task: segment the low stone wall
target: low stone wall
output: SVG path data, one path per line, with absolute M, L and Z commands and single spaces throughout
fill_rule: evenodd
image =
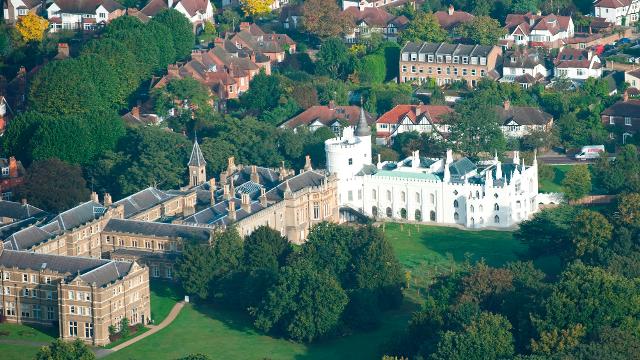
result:
M 616 197 L 616 195 L 590 195 L 592 196 L 587 196 L 573 202 L 575 204 L 583 204 L 581 205 L 590 204 L 609 204 L 615 201 Z

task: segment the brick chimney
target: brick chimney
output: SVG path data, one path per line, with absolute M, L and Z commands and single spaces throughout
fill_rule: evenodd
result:
M 22 198 L 21 200 L 21 204 L 23 205 L 27 205 L 28 203 L 26 198 Z
M 131 115 L 138 119 L 140 118 L 140 107 L 138 106 L 134 106 L 131 110 Z
M 334 110 L 335 108 L 335 104 L 334 100 L 330 100 L 328 104 L 328 108 L 331 110 Z
M 232 173 L 236 170 L 235 159 L 234 157 L 229 157 L 228 160 L 227 168 L 227 172 L 231 174 Z
M 503 107 L 505 110 L 509 110 L 510 108 L 510 100 L 505 100 L 503 103 Z
M 249 194 L 243 193 L 241 196 L 241 205 L 242 209 L 248 213 L 252 212 L 251 211 L 251 206 Z
M 214 46 L 218 47 L 222 47 L 224 43 L 224 39 L 219 37 L 216 37 L 214 40 Z
M 235 221 L 236 219 L 236 218 L 235 200 L 231 199 L 228 203 L 228 217 L 231 221 Z
M 304 171 L 308 171 L 312 170 L 312 166 L 311 159 L 309 155 L 307 155 L 306 154 L 305 159 Z
M 421 115 L 422 111 L 421 107 L 419 106 L 421 105 L 416 105 L 415 112 L 416 118 L 416 120 L 418 116 Z
M 18 171 L 17 161 L 16 161 L 15 157 L 11 156 L 9 159 L 9 174 L 10 178 L 15 178 L 19 176 Z
M 253 165 L 252 164 L 251 169 L 250 180 L 255 183 L 259 185 L 260 181 L 259 175 L 257 171 L 257 166 Z
M 192 50 L 191 55 L 192 60 L 195 60 L 199 62 L 202 62 L 202 51 L 195 49 L 197 50 Z
M 252 25 L 248 22 L 241 22 L 239 26 L 240 31 L 246 30 L 249 31 L 251 26 Z
M 623 102 L 627 102 L 629 99 L 629 95 L 627 91 L 624 91 L 623 94 Z
M 105 208 L 106 207 L 108 207 L 112 205 L 112 198 L 110 194 L 109 193 L 105 193 L 104 196 L 104 200 L 103 200 Z
M 65 59 L 70 57 L 69 45 L 66 43 L 58 43 L 57 46 L 58 53 L 56 57 L 58 59 Z
M 225 200 L 229 200 L 231 198 L 230 193 L 230 188 L 228 184 L 224 184 L 223 189 L 223 197 Z
M 454 11 L 455 11 L 453 6 L 451 3 L 448 8 L 448 15 L 451 15 L 449 16 L 453 15 Z
M 175 76 L 177 77 L 179 73 L 179 68 L 177 64 L 169 64 L 167 67 L 167 72 L 169 76 Z
M 98 195 L 95 191 L 91 193 L 90 200 L 94 202 L 99 203 L 99 200 Z

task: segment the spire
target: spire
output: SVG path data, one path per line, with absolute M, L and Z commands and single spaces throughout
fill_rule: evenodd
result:
M 206 162 L 200 149 L 198 142 L 197 137 L 194 138 L 194 143 L 188 166 L 194 166 L 198 167 L 205 166 Z
M 537 166 L 537 149 L 534 149 L 534 154 L 533 159 L 532 166 Z
M 370 128 L 367 122 L 364 110 L 362 100 L 362 96 L 361 98 L 360 115 L 358 123 L 355 132 L 355 136 L 362 137 L 366 136 L 370 136 L 371 134 Z
M 293 193 L 288 180 L 285 181 L 284 197 L 287 198 L 291 198 L 293 195 Z

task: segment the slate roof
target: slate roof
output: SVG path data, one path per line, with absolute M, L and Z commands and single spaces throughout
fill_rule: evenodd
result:
M 531 49 L 532 50 L 517 51 L 509 52 L 503 56 L 503 67 L 523 68 L 532 69 L 540 64 L 544 65 L 544 56 L 540 54 L 535 50 Z
M 455 161 L 449 165 L 450 174 L 453 176 L 463 176 L 478 169 L 477 168 L 476 165 L 470 160 L 466 157 L 464 157 L 456 161 Z
M 31 205 L 27 204 L 23 204 L 16 202 L 8 201 L 4 200 L 0 200 L 0 217 L 4 217 L 19 220 L 25 219 L 44 212 L 42 210 Z
M 297 192 L 307 187 L 318 186 L 322 185 L 325 180 L 325 175 L 315 171 L 307 171 L 288 179 L 266 193 L 267 200 L 276 202 L 284 199 L 284 192 L 288 186 L 292 192 Z
M 594 55 L 589 56 L 589 51 L 581 49 L 576 49 L 565 47 L 558 54 L 555 60 L 555 66 L 559 68 L 589 68 L 593 59 Z M 593 64 L 593 68 L 599 68 L 601 64 L 597 62 Z
M 417 53 L 424 54 L 445 55 L 470 56 L 487 57 L 490 53 L 496 47 L 488 45 L 476 45 L 458 44 L 442 43 L 420 42 L 408 42 L 402 49 L 401 53 Z
M 265 208 L 257 201 L 250 202 L 250 212 L 248 212 L 241 207 L 242 203 L 240 199 L 236 198 L 230 199 L 217 203 L 213 206 L 205 209 L 184 219 L 185 223 L 201 224 L 206 225 L 230 225 L 233 221 L 228 216 L 229 202 L 233 201 L 235 204 L 236 217 L 235 221 L 239 221 Z
M 132 263 L 121 262 L 99 259 L 80 257 L 65 256 L 41 254 L 29 252 L 9 250 L 5 249 L 0 254 L 0 266 L 7 268 L 12 268 L 38 270 L 47 269 L 62 274 L 68 274 L 67 281 L 80 274 L 80 278 L 85 281 L 90 283 L 94 282 L 99 286 L 103 286 L 119 279 L 126 275 L 131 269 Z
M 174 8 L 180 3 L 191 17 L 195 16 L 198 12 L 205 13 L 208 5 L 208 0 L 177 0 L 179 1 L 174 1 L 171 7 Z M 162 10 L 169 8 L 167 0 L 152 0 L 140 10 L 141 13 L 149 17 L 152 17 Z
M 14 250 L 28 250 L 35 245 L 41 243 L 54 236 L 55 234 L 42 229 L 36 226 L 30 226 L 14 233 L 5 240 L 5 247 Z
M 317 121 L 326 126 L 328 126 L 337 120 L 345 120 L 350 126 L 354 126 L 358 123 L 360 115 L 360 107 L 354 106 L 314 105 L 292 118 L 286 121 L 279 126 L 282 128 L 287 128 L 294 129 L 302 125 L 308 126 Z M 373 124 L 376 120 L 367 112 L 365 112 L 366 119 L 368 124 Z
M 89 201 L 61 213 L 52 220 L 50 224 L 56 224 L 59 231 L 69 230 L 96 219 L 102 215 L 106 209 L 102 204 L 93 201 Z
M 205 228 L 184 225 L 134 220 L 114 219 L 110 219 L 103 230 L 106 232 L 113 232 L 161 237 L 191 239 L 202 241 L 207 241 L 209 238 L 209 230 Z
M 520 125 L 547 125 L 554 119 L 551 115 L 534 107 L 510 106 L 506 110 L 504 106 L 497 106 L 496 111 L 500 120 L 503 125 L 506 125 L 513 120 Z
M 150 187 L 129 196 L 114 203 L 114 205 L 124 205 L 124 215 L 126 219 L 136 214 L 149 209 L 166 201 L 176 196 L 152 187 Z
M 188 166 L 194 166 L 198 167 L 207 165 L 206 164 L 206 162 L 202 153 L 199 146 L 197 139 L 195 139 L 191 155 L 190 154 L 190 159 L 188 163 Z
M 137 258 L 148 259 L 165 259 L 170 261 L 174 261 L 178 258 L 179 254 L 175 252 L 150 252 L 146 250 L 131 249 L 125 248 L 118 248 L 110 252 L 110 256 L 113 258 L 117 258 L 119 256 L 133 256 Z

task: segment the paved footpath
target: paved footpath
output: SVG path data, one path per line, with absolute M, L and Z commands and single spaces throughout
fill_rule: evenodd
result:
M 152 335 L 166 327 L 173 322 L 173 321 L 181 311 L 185 304 L 182 300 L 174 306 L 167 317 L 158 325 L 149 325 L 150 330 L 146 332 L 112 348 L 111 349 L 99 348 L 94 349 L 94 354 L 95 352 L 97 358 L 102 358 L 120 350 L 129 346 L 147 337 Z

